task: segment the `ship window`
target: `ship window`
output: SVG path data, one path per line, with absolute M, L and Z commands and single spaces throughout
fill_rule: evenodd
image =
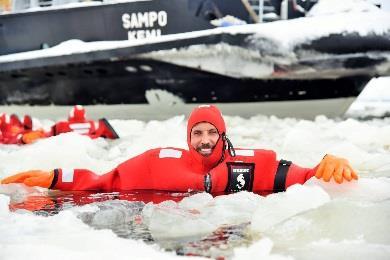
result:
M 126 65 L 125 70 L 132 73 L 136 73 L 138 71 L 136 67 L 131 66 L 127 66 Z
M 48 77 L 52 77 L 55 75 L 52 73 L 48 72 L 44 74 Z
M 89 70 L 84 70 L 83 72 L 86 74 L 90 75 L 93 74 L 93 71 Z
M 67 75 L 66 72 L 62 71 L 60 71 L 59 70 L 58 75 L 65 76 Z
M 153 70 L 152 67 L 151 67 L 147 65 L 140 65 L 140 69 L 147 72 L 151 72 Z
M 42 43 L 40 47 L 42 48 L 40 49 L 46 49 L 50 48 L 50 45 L 47 43 Z

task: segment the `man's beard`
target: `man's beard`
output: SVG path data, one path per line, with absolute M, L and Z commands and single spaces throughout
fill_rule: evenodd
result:
M 196 149 L 197 152 L 203 156 L 207 157 L 211 155 L 213 151 L 214 146 L 213 148 L 210 144 L 203 144 L 199 146 Z

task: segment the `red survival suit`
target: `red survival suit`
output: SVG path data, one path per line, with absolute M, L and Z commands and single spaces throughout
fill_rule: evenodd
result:
M 111 126 L 106 119 L 101 119 L 97 122 L 90 120 L 86 119 L 86 113 L 84 107 L 80 105 L 77 105 L 72 108 L 70 112 L 67 120 L 57 122 L 54 126 L 52 126 L 50 135 L 58 135 L 62 133 L 75 132 L 83 135 L 87 135 L 92 138 L 104 137 L 111 139 L 115 139 L 119 138 L 119 137 Z
M 0 143 L 7 144 L 23 144 L 23 135 L 28 132 L 32 132 L 32 119 L 29 115 L 24 116 L 23 123 L 20 120 L 16 114 L 8 115 L 3 112 L 0 116 Z
M 131 190 L 156 190 L 179 191 L 197 190 L 215 193 L 220 192 L 233 192 L 245 190 L 252 191 L 284 191 L 288 186 L 298 183 L 303 183 L 314 175 L 316 169 L 302 168 L 284 160 L 278 161 L 275 152 L 267 150 L 251 149 L 234 149 L 225 134 L 226 130 L 225 123 L 219 110 L 214 105 L 197 107 L 189 117 L 187 128 L 187 139 L 189 150 L 174 148 L 159 148 L 150 150 L 124 162 L 111 171 L 103 175 L 99 176 L 88 170 L 82 169 L 55 169 L 52 184 L 49 188 L 64 190 L 91 190 L 108 191 Z M 207 157 L 201 155 L 190 145 L 191 129 L 199 122 L 209 122 L 216 127 L 220 135 L 212 154 Z

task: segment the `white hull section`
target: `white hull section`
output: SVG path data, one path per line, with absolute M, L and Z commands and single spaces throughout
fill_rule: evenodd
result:
M 249 117 L 257 115 L 274 115 L 278 117 L 293 117 L 305 119 L 313 119 L 318 115 L 324 115 L 330 118 L 343 116 L 355 99 L 355 97 L 350 97 L 346 98 L 342 98 L 315 100 L 285 101 L 264 102 L 242 103 L 215 103 L 222 111 L 224 115 L 235 116 Z M 92 119 L 98 119 L 104 117 L 108 119 L 127 119 L 150 120 L 154 119 L 161 120 L 182 114 L 187 115 L 197 104 L 184 104 L 168 105 L 160 104 L 148 105 L 141 104 L 139 105 L 91 105 L 85 106 L 87 112 L 87 116 Z M 0 106 L 0 111 L 11 114 L 14 113 L 20 116 L 28 114 L 34 117 L 56 120 L 66 118 L 72 106 L 12 106 Z

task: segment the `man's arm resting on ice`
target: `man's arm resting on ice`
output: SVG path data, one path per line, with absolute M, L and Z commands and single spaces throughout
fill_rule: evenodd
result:
M 88 190 L 103 191 L 139 189 L 139 186 L 146 186 L 149 179 L 148 176 L 149 171 L 147 163 L 149 154 L 147 152 L 130 159 L 119 165 L 111 171 L 105 174 L 101 175 L 96 174 L 91 171 L 84 169 L 56 169 L 52 171 L 42 171 L 36 170 L 19 173 L 3 180 L 1 184 L 16 183 L 23 183 L 29 186 L 38 186 L 46 188 L 64 190 L 64 191 L 75 190 Z
M 104 175 L 99 176 L 89 170 L 79 169 L 73 169 L 69 170 L 63 169 L 55 169 L 51 171 L 33 170 L 19 173 L 11 176 L 1 181 L 1 184 L 22 183 L 29 187 L 37 186 L 45 188 L 64 190 L 64 191 L 71 190 L 111 190 L 114 184 L 115 178 L 115 170 Z
M 252 164 L 255 166 L 251 168 L 251 163 L 234 162 L 226 163 L 222 163 L 215 168 L 206 176 L 204 181 L 205 191 L 210 192 L 221 192 L 225 191 L 232 192 L 244 190 L 253 191 L 272 191 L 274 192 L 283 191 L 290 186 L 296 184 L 302 184 L 314 176 L 328 183 L 332 177 L 336 182 L 340 184 L 345 180 L 350 181 L 354 179 L 357 180 L 358 176 L 346 159 L 327 154 L 315 168 L 304 168 L 285 160 L 275 161 L 266 167 L 261 167 L 261 164 Z M 239 169 L 234 173 L 232 165 Z
M 358 176 L 350 164 L 346 159 L 332 155 L 328 154 L 323 157 L 323 158 L 319 164 L 315 167 L 311 169 L 305 168 L 300 167 L 292 163 L 288 172 L 289 174 L 287 177 L 286 188 L 294 184 L 299 183 L 303 184 L 309 179 L 314 176 L 319 179 L 321 179 L 326 182 L 329 182 L 332 177 L 338 184 L 342 184 L 343 180 L 349 181 L 358 179 Z
M 159 158 L 159 149 L 151 150 L 124 162 L 111 171 L 102 175 L 98 175 L 88 170 L 82 169 L 56 169 L 50 172 L 36 171 L 23 172 L 7 178 L 3 182 L 3 184 L 14 183 L 23 183 L 29 186 L 36 186 L 67 191 L 72 190 L 116 191 L 123 190 L 155 190 L 176 191 L 203 190 L 203 175 L 191 171 L 187 166 L 186 162 L 180 161 L 176 158 Z M 36 181 L 39 174 L 39 180 L 43 179 L 45 182 Z
M 103 175 L 98 175 L 86 169 L 57 169 L 50 171 L 35 170 L 18 173 L 2 180 L 0 184 L 22 183 L 28 186 L 37 186 L 45 188 L 62 190 L 63 191 L 79 191 L 83 190 L 96 191 L 109 191 L 132 190 L 157 190 L 176 191 L 203 190 L 203 176 L 201 175 L 189 172 L 179 179 L 178 175 L 168 174 L 145 174 L 135 171 L 123 171 L 119 166 L 113 170 Z

